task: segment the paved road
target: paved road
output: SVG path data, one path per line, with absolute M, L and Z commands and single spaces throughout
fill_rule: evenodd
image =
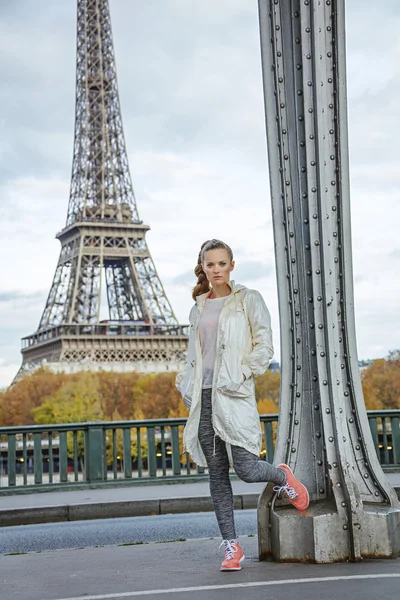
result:
M 221 557 L 216 540 L 190 540 L 182 542 L 65 550 L 0 557 L 1 587 L 0 596 L 2 600 L 125 600 L 130 597 L 151 600 L 266 600 L 308 600 L 312 598 L 330 600 L 398 600 L 400 585 L 400 561 L 377 561 L 354 564 L 315 565 L 260 563 L 257 559 L 257 538 L 240 538 L 246 553 L 242 571 L 235 573 L 220 573 L 219 568 Z
M 0 554 L 23 552 L 43 551 L 48 550 L 102 546 L 120 544 L 135 544 L 153 542 L 161 542 L 173 540 L 219 537 L 215 516 L 211 513 L 194 513 L 181 515 L 171 515 L 101 520 L 7 527 L 0 529 Z M 237 530 L 239 535 L 254 535 L 257 531 L 255 510 L 236 511 Z

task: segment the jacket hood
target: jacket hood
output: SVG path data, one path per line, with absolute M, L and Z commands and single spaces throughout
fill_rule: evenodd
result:
M 229 280 L 228 284 L 232 291 L 234 295 L 239 292 L 247 289 L 246 287 L 240 284 L 235 282 L 234 280 Z M 197 306 L 200 311 L 203 309 L 206 298 L 209 296 L 210 292 L 207 292 L 202 294 L 196 298 L 196 302 Z

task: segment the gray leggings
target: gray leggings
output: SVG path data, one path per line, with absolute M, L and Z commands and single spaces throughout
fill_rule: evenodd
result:
M 215 454 L 214 450 L 214 430 L 212 424 L 212 418 L 211 389 L 204 389 L 202 393 L 202 402 L 199 426 L 199 441 L 207 462 L 210 485 L 210 492 L 219 528 L 223 539 L 230 540 L 236 539 L 236 533 L 234 519 L 234 502 L 232 488 L 229 473 L 229 461 L 225 443 L 216 435 L 215 440 Z M 239 478 L 248 483 L 261 482 L 272 482 L 278 485 L 284 485 L 286 481 L 285 472 L 260 459 L 255 455 L 241 447 L 231 445 L 232 456 L 235 471 Z

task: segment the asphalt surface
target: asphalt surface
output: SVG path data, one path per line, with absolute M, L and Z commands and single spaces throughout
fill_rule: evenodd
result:
M 239 538 L 246 555 L 242 570 L 234 573 L 221 573 L 219 567 L 222 556 L 218 541 L 204 539 L 181 542 L 64 550 L 0 557 L 1 600 L 124 600 L 128 598 L 140 598 L 150 600 L 223 600 L 308 600 L 312 598 L 330 600 L 398 600 L 400 585 L 400 561 L 365 561 L 357 564 L 345 563 L 325 565 L 262 563 L 257 560 L 257 538 Z
M 73 548 L 96 547 L 110 545 L 129 545 L 153 542 L 161 542 L 201 538 L 215 538 L 219 541 L 219 534 L 214 513 L 194 513 L 188 514 L 85 521 L 21 526 L 5 527 L 0 530 L 0 554 L 30 552 Z M 236 512 L 235 516 L 238 535 L 253 535 L 257 533 L 256 510 L 242 510 Z

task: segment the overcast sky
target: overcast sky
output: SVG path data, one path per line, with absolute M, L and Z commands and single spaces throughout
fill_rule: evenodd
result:
M 237 263 L 235 279 L 262 292 L 271 312 L 275 335 L 276 357 L 279 361 L 279 329 L 261 78 L 257 6 L 257 0 L 110 0 L 122 112 L 131 171 L 140 217 L 152 227 L 146 239 L 177 317 L 186 324 L 191 303 L 192 274 L 201 242 L 214 236 L 232 245 Z M 0 282 L 0 388 L 8 385 L 20 366 L 20 338 L 36 331 L 56 266 L 61 245 L 53 236 L 65 226 L 69 190 L 74 126 L 76 6 L 74 0 L 20 0 L 0 3 L 0 250 L 2 275 Z M 359 358 L 385 357 L 390 349 L 400 348 L 400 165 L 400 3 L 396 0 L 347 0 L 347 49 L 352 217 L 356 317 Z

